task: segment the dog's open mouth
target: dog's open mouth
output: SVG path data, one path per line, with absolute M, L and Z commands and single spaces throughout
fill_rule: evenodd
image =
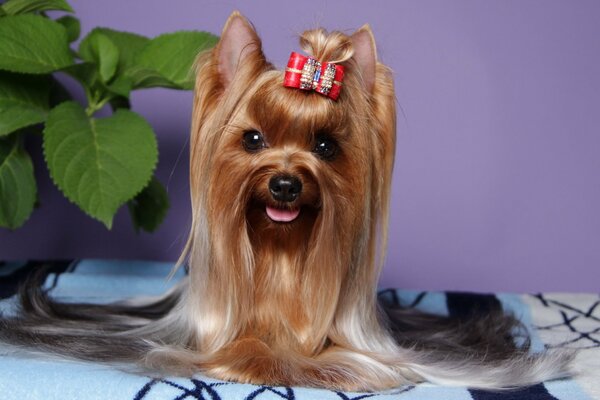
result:
M 290 209 L 278 208 L 266 205 L 266 213 L 269 218 L 273 221 L 278 222 L 292 222 L 297 218 L 300 213 L 300 208 L 294 209 Z

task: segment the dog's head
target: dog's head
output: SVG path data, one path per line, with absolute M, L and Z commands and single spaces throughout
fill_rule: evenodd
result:
M 395 111 L 390 73 L 376 61 L 374 38 L 366 26 L 349 36 L 339 32 L 327 33 L 320 29 L 305 32 L 300 39 L 302 49 L 309 55 L 321 61 L 340 63 L 347 69 L 338 101 L 312 91 L 304 91 L 283 87 L 284 72 L 276 69 L 264 58 L 260 40 L 251 24 L 237 12 L 226 23 L 220 42 L 212 52 L 201 58 L 197 77 L 191 153 L 192 193 L 195 210 L 202 207 L 209 212 L 208 220 L 220 225 L 234 219 L 236 228 L 248 227 L 251 240 L 264 240 L 266 233 L 280 239 L 299 230 L 307 233 L 317 227 L 356 232 L 364 228 L 364 218 L 373 219 L 383 206 L 393 158 Z M 378 211 L 370 208 L 372 200 L 379 202 Z
M 304 91 L 283 86 L 284 74 L 267 61 L 262 51 L 260 39 L 250 23 L 237 12 L 229 17 L 217 46 L 198 60 L 191 140 L 191 189 L 194 221 L 188 246 L 191 270 L 202 270 L 200 279 L 222 277 L 223 287 L 220 292 L 235 290 L 235 298 L 244 297 L 244 282 L 256 282 L 257 264 L 280 262 L 296 264 L 295 270 L 317 290 L 325 281 L 332 282 L 338 294 L 350 274 L 373 292 L 379 269 L 376 265 L 376 241 L 379 227 L 385 232 L 395 136 L 395 102 L 390 71 L 377 61 L 374 38 L 367 25 L 350 35 L 317 29 L 304 32 L 300 39 L 301 49 L 316 60 L 340 64 L 346 69 L 339 99 L 334 100 L 314 91 Z M 273 271 L 263 271 L 263 279 L 274 281 Z

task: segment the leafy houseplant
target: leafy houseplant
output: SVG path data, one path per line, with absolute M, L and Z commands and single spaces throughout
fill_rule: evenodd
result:
M 65 196 L 87 214 L 111 228 L 114 215 L 121 206 L 127 204 L 135 228 L 153 232 L 160 224 L 168 208 L 168 198 L 165 190 L 153 174 L 158 156 L 156 138 L 151 126 L 142 116 L 130 110 L 129 96 L 132 90 L 154 87 L 188 90 L 193 87 L 193 77 L 188 73 L 198 52 L 216 44 L 217 37 L 206 32 L 186 31 L 164 34 L 151 39 L 136 34 L 104 28 L 93 29 L 79 44 L 76 51 L 69 46 L 80 36 L 80 23 L 73 15 L 66 15 L 56 19 L 48 18 L 46 11 L 57 10 L 72 14 L 73 10 L 66 0 L 8 0 L 0 5 L 0 226 L 15 229 L 22 225 L 32 213 L 37 195 L 32 160 L 23 146 L 24 136 L 32 134 L 42 134 L 44 158 L 52 180 Z M 83 105 L 75 101 L 55 76 L 58 71 L 74 78 L 84 88 L 87 104 Z M 114 112 L 110 117 L 96 118 L 95 113 L 108 104 Z

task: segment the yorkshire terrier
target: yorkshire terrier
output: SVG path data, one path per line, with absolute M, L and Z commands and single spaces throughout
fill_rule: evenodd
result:
M 318 29 L 303 32 L 299 42 L 307 57 L 294 52 L 284 72 L 266 61 L 257 32 L 245 18 L 235 11 L 226 23 L 217 47 L 198 57 L 191 137 L 190 177 L 193 225 L 180 263 L 188 266 L 187 278 L 174 290 L 150 302 L 134 300 L 109 305 L 58 304 L 32 285 L 22 291 L 20 316 L 1 319 L 0 340 L 80 359 L 109 362 L 127 362 L 165 374 L 190 375 L 198 372 L 220 379 L 259 384 L 320 387 L 350 391 L 374 391 L 422 381 L 482 388 L 504 388 L 521 386 L 568 375 L 569 353 L 528 354 L 527 345 L 517 346 L 512 336 L 520 326 L 515 319 L 500 312 L 466 322 L 380 306 L 377 296 L 377 285 L 386 248 L 391 176 L 394 158 L 396 123 L 394 86 L 390 69 L 377 60 L 374 37 L 367 24 L 350 35 Z

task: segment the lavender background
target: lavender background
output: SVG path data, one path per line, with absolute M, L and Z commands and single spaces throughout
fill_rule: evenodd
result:
M 282 66 L 291 50 L 298 49 L 297 32 L 319 25 L 350 32 L 369 21 L 376 36 L 380 58 L 395 70 L 399 115 L 397 157 L 394 178 L 389 251 L 381 285 L 408 288 L 490 291 L 600 291 L 600 62 L 600 2 L 596 1 L 365 1 L 308 1 L 284 2 L 116 0 L 93 1 L 71 0 L 85 33 L 98 25 L 150 35 L 182 29 L 203 29 L 218 34 L 231 10 L 240 9 L 255 25 L 262 36 L 266 55 Z M 120 209 L 111 232 L 84 215 L 52 186 L 38 153 L 34 153 L 41 205 L 24 227 L 14 232 L 0 230 L 0 259 L 92 257 L 175 260 L 181 250 L 189 224 L 187 140 L 191 105 L 191 93 L 155 89 L 138 92 L 132 98 L 133 107 L 150 121 L 158 135 L 160 154 L 158 177 L 167 186 L 172 206 L 166 221 L 156 234 L 134 234 L 126 209 Z

